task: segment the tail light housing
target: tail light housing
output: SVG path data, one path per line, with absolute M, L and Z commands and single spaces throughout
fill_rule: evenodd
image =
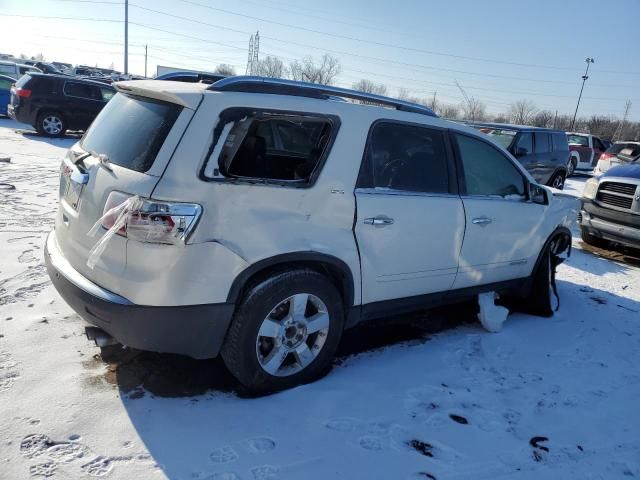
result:
M 12 87 L 14 93 L 19 97 L 23 98 L 27 98 L 31 96 L 32 92 L 30 89 L 26 89 L 18 87 Z
M 605 152 L 600 155 L 599 160 L 607 160 L 614 156 L 614 154 L 609 153 Z
M 150 243 L 172 244 L 176 245 L 184 244 L 195 227 L 201 215 L 202 207 L 197 204 L 168 202 L 140 198 L 119 192 L 110 192 L 106 202 L 101 220 L 102 227 L 108 230 L 117 228 L 116 234 L 134 240 Z

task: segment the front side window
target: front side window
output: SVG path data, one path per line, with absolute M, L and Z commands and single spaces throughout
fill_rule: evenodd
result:
M 508 149 L 512 143 L 515 136 L 516 136 L 517 132 L 513 130 L 504 129 L 484 126 L 472 126 L 481 132 L 489 136 L 503 147 L 506 149 Z
M 244 109 L 231 109 L 236 111 L 222 112 L 220 124 L 215 128 L 219 135 L 216 144 L 212 150 L 204 172 L 205 177 L 213 178 L 220 177 L 282 181 L 309 184 L 313 173 L 318 169 L 322 159 L 327 157 L 331 137 L 337 133 L 337 119 L 315 114 L 302 114 L 268 111 L 252 111 Z
M 516 146 L 515 152 L 519 155 L 530 155 L 533 151 L 533 135 L 530 133 L 522 133 L 519 137 Z
M 157 154 L 182 110 L 180 106 L 147 98 L 117 94 L 101 111 L 85 134 L 81 142 L 81 148 L 96 155 L 105 154 L 111 163 L 136 171 L 145 172 L 151 168 Z
M 548 133 L 539 132 L 535 132 L 535 153 L 546 153 L 550 152 L 550 137 Z
M 449 193 L 449 178 L 447 154 L 443 132 L 439 130 L 411 125 L 387 122 L 380 122 L 373 127 L 366 150 L 363 166 L 358 184 L 364 186 L 414 192 L 437 193 Z
M 467 195 L 498 196 L 504 197 L 514 195 L 523 196 L 525 192 L 525 185 L 523 176 L 511 161 L 497 149 L 485 142 L 465 135 L 457 134 L 455 137 L 464 172 L 464 178 Z
M 568 135 L 567 134 L 569 144 L 588 147 L 588 137 L 580 135 L 572 134 Z

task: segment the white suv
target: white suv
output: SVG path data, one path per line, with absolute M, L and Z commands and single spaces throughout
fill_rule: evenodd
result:
M 474 129 L 439 119 L 428 108 L 380 96 L 306 83 L 234 76 L 211 85 L 158 81 L 117 83 L 118 94 L 104 108 L 79 143 L 71 148 L 61 167 L 60 202 L 55 229 L 48 237 L 45 254 L 50 277 L 63 298 L 90 324 L 89 334 L 100 346 L 115 341 L 134 348 L 206 358 L 221 354 L 230 371 L 252 392 L 267 392 L 307 382 L 327 371 L 344 329 L 366 320 L 473 298 L 480 293 L 495 291 L 507 302 L 519 301 L 530 311 L 547 316 L 552 314 L 552 289 L 558 255 L 570 248 L 572 212 L 549 188 L 537 185 L 510 154 Z

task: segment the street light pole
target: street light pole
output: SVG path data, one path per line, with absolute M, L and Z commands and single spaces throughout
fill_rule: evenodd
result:
M 124 28 L 125 26 L 124 33 L 124 75 L 128 75 L 128 0 L 125 0 L 124 4 L 125 6 L 125 23 Z
M 572 122 L 571 129 L 573 131 L 575 127 L 575 123 L 578 110 L 585 83 L 588 78 L 588 72 L 590 64 L 594 63 L 594 58 L 589 57 L 584 60 L 587 64 L 585 73 L 582 77 L 582 81 L 583 80 L 577 104 Z

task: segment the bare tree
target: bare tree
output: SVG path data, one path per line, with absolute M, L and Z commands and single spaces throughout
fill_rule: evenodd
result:
M 497 114 L 494 116 L 492 121 L 496 123 L 508 123 L 509 121 L 508 115 L 500 113 L 502 114 Z
M 460 110 L 457 105 L 453 105 L 441 104 L 439 111 L 439 115 L 444 118 L 452 120 L 456 120 L 460 118 Z
M 396 96 L 397 99 L 409 102 L 416 103 L 424 103 L 423 100 L 418 97 L 417 97 L 410 95 L 410 94 L 409 90 L 404 87 L 398 88 L 398 92 Z
M 466 100 L 462 104 L 463 118 L 473 121 L 484 121 L 487 117 L 486 110 L 486 106 L 481 100 L 476 97 L 471 96 L 466 98 Z
M 326 85 L 331 85 L 337 76 L 341 71 L 341 66 L 338 58 L 325 53 L 317 64 L 312 57 L 308 56 L 300 60 L 295 60 L 289 64 L 289 69 L 290 77 L 294 80 L 304 81 Z
M 540 127 L 549 128 L 553 126 L 554 114 L 552 111 L 546 110 L 539 111 L 532 117 L 531 122 L 533 126 Z
M 281 59 L 277 57 L 273 56 L 267 56 L 258 62 L 255 73 L 260 76 L 274 78 L 286 78 L 286 69 Z
M 509 111 L 509 115 L 511 122 L 522 125 L 526 125 L 531 121 L 533 116 L 537 110 L 536 106 L 532 102 L 525 100 L 521 100 L 516 102 L 511 105 Z
M 220 64 L 215 68 L 215 73 L 222 75 L 233 76 L 237 75 L 236 74 L 235 69 L 232 65 L 228 64 Z
M 376 84 L 368 79 L 363 79 L 352 85 L 353 89 L 363 92 L 368 93 L 379 95 L 387 95 L 387 87 L 383 84 Z

